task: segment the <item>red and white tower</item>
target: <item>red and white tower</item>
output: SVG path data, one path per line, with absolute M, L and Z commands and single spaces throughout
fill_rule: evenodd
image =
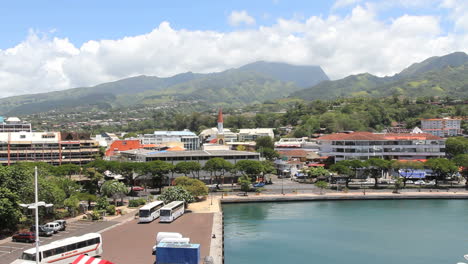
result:
M 223 124 L 223 119 L 222 108 L 220 108 L 218 114 L 217 129 L 218 127 L 217 140 L 217 144 L 224 145 L 225 143 L 224 133 Z

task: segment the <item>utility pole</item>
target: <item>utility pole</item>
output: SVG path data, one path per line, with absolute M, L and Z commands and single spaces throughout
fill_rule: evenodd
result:
M 39 208 L 38 201 L 38 178 L 37 165 L 35 168 L 35 234 L 36 254 L 36 264 L 39 264 L 39 242 L 40 244 L 39 237 L 39 225 L 38 206 Z

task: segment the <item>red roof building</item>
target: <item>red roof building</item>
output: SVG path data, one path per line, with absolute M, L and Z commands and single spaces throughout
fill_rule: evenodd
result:
M 141 144 L 140 140 L 117 140 L 113 142 L 112 143 L 106 151 L 105 156 L 109 157 L 117 154 L 122 151 L 126 151 L 130 150 L 139 149 L 144 147 L 145 146 Z
M 426 159 L 445 156 L 445 139 L 428 133 L 382 133 L 360 132 L 352 133 L 337 133 L 323 136 L 317 139 L 320 149 L 319 154 L 322 156 L 334 156 L 336 161 L 350 159 L 358 159 L 365 160 L 374 157 L 388 159 L 409 160 Z

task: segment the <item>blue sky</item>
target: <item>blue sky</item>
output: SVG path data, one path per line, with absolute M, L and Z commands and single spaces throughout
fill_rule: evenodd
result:
M 333 8 L 335 1 L 327 0 L 312 1 L 308 0 L 256 0 L 216 1 L 212 0 L 184 1 L 167 1 L 145 0 L 130 1 L 116 0 L 73 0 L 68 1 L 60 0 L 39 1 L 35 0 L 2 1 L 0 12 L 0 49 L 6 49 L 19 43 L 27 37 L 29 30 L 33 30 L 55 36 L 69 39 L 74 45 L 80 45 L 89 40 L 114 39 L 147 33 L 164 21 L 170 22 L 171 26 L 176 29 L 230 31 L 238 29 L 229 25 L 227 18 L 233 10 L 244 10 L 257 21 L 255 26 L 263 25 L 269 26 L 275 23 L 278 18 L 290 19 L 294 18 L 299 20 L 314 16 L 321 16 L 326 17 L 332 14 L 346 16 L 354 5 L 346 6 L 342 8 Z M 383 22 L 405 14 L 420 15 L 433 15 L 444 16 L 448 13 L 446 9 L 437 8 L 437 5 L 428 5 L 413 7 L 409 4 L 405 6 L 394 3 L 377 14 Z M 447 20 L 443 20 L 443 25 L 446 30 L 453 25 Z M 365 4 L 361 0 L 359 4 Z M 385 1 L 373 1 L 377 3 Z
M 458 51 L 468 52 L 468 0 L 303 0 L 169 1 L 143 0 L 128 1 L 116 0 L 4 0 L 0 9 L 0 97 L 31 93 L 37 93 L 93 85 L 139 75 L 147 75 L 165 77 L 188 71 L 204 73 L 222 71 L 260 60 L 282 62 L 299 65 L 319 65 L 331 79 L 339 79 L 349 75 L 367 72 L 379 76 L 392 75 L 415 63 L 433 56 L 439 56 Z

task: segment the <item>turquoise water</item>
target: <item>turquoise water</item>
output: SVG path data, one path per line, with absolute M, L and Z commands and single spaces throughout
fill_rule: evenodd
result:
M 231 204 L 223 205 L 225 233 L 225 264 L 264 263 L 271 264 L 275 263 L 360 264 L 396 264 L 439 264 L 463 262 L 463 255 L 468 253 L 468 201 L 460 200 L 391 200 L 387 201 L 340 201 L 318 202 L 270 203 Z

